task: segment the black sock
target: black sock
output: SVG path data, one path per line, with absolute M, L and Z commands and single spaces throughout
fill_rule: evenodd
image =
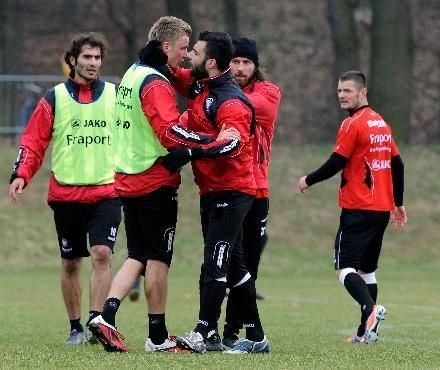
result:
M 368 318 L 366 311 L 361 310 L 361 321 L 357 331 L 357 335 L 360 337 L 364 335 L 366 322 Z M 375 304 L 377 300 L 378 290 L 377 283 L 373 283 L 375 284 L 367 284 L 367 287 L 371 297 L 373 300 Z
M 378 288 L 377 283 L 373 283 L 375 284 L 367 284 L 368 292 L 369 290 L 370 295 L 375 303 L 376 303 L 378 294 Z
M 346 289 L 353 298 L 358 302 L 361 307 L 361 311 L 366 313 L 367 317 L 372 313 L 373 307 L 375 303 L 372 298 L 370 294 L 366 283 L 357 273 L 351 272 L 346 275 L 344 281 L 344 285 Z
M 242 324 L 239 319 L 237 309 L 238 311 L 237 303 L 239 299 L 238 290 L 234 288 L 231 288 L 229 293 L 227 301 L 225 322 L 223 334 L 223 338 L 230 338 L 237 339 L 239 332 L 242 327 Z
M 102 313 L 101 314 L 104 320 L 108 323 L 113 326 L 115 326 L 115 317 L 121 303 L 119 299 L 115 298 L 108 298 L 104 304 Z
M 204 279 L 205 271 L 203 262 L 200 269 L 199 282 L 199 318 L 200 316 L 200 310 L 202 306 L 203 289 L 204 283 Z
M 168 333 L 165 322 L 165 314 L 148 314 L 149 330 L 149 337 L 153 343 L 157 345 L 163 343 L 168 337 Z
M 78 332 L 83 332 L 83 327 L 81 323 L 80 322 L 80 318 L 72 320 L 70 320 L 71 331 L 75 329 Z
M 88 322 L 87 320 L 86 326 L 88 326 L 93 319 L 101 314 L 101 312 L 92 310 L 90 310 L 89 313 Z
M 252 277 L 244 283 L 236 287 L 231 288 L 232 294 L 236 297 L 237 319 L 241 322 L 246 330 L 246 338 L 252 341 L 258 342 L 263 340 L 264 336 L 264 332 L 260 321 L 258 309 L 256 301 L 256 295 L 255 282 Z
M 205 339 L 211 330 L 216 330 L 218 318 L 220 315 L 221 306 L 226 292 L 226 282 L 214 280 L 203 285 L 201 305 L 199 312 L 199 321 L 194 331 L 201 333 Z

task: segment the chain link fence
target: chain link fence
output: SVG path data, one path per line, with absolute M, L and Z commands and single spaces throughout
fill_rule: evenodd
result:
M 66 81 L 65 77 L 61 75 L 0 75 L 0 136 L 10 136 L 13 143 L 22 134 L 35 108 L 42 96 L 51 88 L 57 84 Z M 119 78 L 115 76 L 103 76 L 102 79 L 114 83 L 118 82 Z

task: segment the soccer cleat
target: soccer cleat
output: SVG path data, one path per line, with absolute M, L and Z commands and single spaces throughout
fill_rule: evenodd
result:
M 213 330 L 213 332 L 210 336 L 208 333 L 208 336 L 205 341 L 206 349 L 208 351 L 223 351 L 226 349 L 222 343 L 221 339 L 219 335 L 216 331 Z
M 77 329 L 73 329 L 69 334 L 69 337 L 66 339 L 65 344 L 68 345 L 82 345 L 84 342 L 84 332 L 82 331 L 78 331 Z
M 132 301 L 136 301 L 139 299 L 140 293 L 140 276 L 135 282 L 132 287 L 129 293 L 129 299 Z
M 84 343 L 89 344 L 90 344 L 94 345 L 99 343 L 98 339 L 95 337 L 90 329 L 89 325 L 87 325 L 86 328 L 84 335 Z
M 232 349 L 236 343 L 240 340 L 240 337 L 236 334 L 235 333 L 231 335 L 233 336 L 223 338 L 222 343 L 226 350 L 228 349 Z
M 125 339 L 122 334 L 117 331 L 115 327 L 109 324 L 99 315 L 92 320 L 89 325 L 91 331 L 96 338 L 100 341 L 104 348 L 108 352 L 129 352 L 129 349 L 120 341 Z
M 152 342 L 150 338 L 147 338 L 146 342 L 144 347 L 146 352 L 186 352 L 188 351 L 184 350 L 181 349 L 176 346 L 176 336 L 170 336 L 161 344 L 157 345 Z
M 354 334 L 346 339 L 346 343 L 351 344 L 364 343 L 365 341 L 365 340 L 364 336 L 358 336 L 357 333 L 354 333 Z
M 263 340 L 259 342 L 252 341 L 248 339 L 244 338 L 236 342 L 232 349 L 224 351 L 224 353 L 229 354 L 239 354 L 262 353 L 268 353 L 270 350 L 270 345 L 265 335 Z
M 371 344 L 376 342 L 378 338 L 378 330 L 380 321 L 384 320 L 387 312 L 384 306 L 378 305 L 374 305 L 373 310 L 367 320 L 365 330 L 364 339 L 365 343 L 369 343 Z
M 203 336 L 201 334 L 197 332 L 192 331 L 188 333 L 186 337 L 177 337 L 176 339 L 176 343 L 179 348 L 185 350 L 202 354 L 206 352 L 206 344 L 205 344 Z

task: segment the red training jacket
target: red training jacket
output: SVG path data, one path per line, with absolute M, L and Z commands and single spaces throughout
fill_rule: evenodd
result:
M 269 82 L 263 81 L 256 81 L 243 88 L 243 92 L 247 95 L 255 110 L 256 122 L 255 134 L 252 142 L 253 148 L 253 171 L 257 188 L 256 198 L 265 198 L 269 196 L 268 185 L 268 169 L 270 158 L 272 141 L 274 133 L 274 126 L 281 97 L 280 89 L 275 85 Z
M 216 137 L 224 124 L 226 128 L 234 127 L 240 132 L 241 138 L 239 142 L 234 141 L 223 149 L 227 155 L 213 159 L 192 160 L 192 165 L 195 181 L 198 185 L 201 194 L 226 190 L 233 190 L 255 195 L 256 189 L 255 181 L 252 170 L 252 150 L 251 137 L 252 109 L 249 101 L 233 79 L 229 69 L 216 76 L 199 81 L 195 81 L 190 75 L 190 69 L 179 68 L 172 72 L 171 80 L 177 91 L 188 98 L 187 124 L 189 129 L 196 131 L 201 131 Z

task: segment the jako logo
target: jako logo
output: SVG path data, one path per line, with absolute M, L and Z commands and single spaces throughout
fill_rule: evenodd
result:
M 81 120 L 79 119 L 75 119 L 71 121 L 71 127 L 74 129 L 79 129 L 81 125 Z
M 372 163 L 372 169 L 375 171 L 377 171 L 385 169 L 390 169 L 391 167 L 390 160 L 379 160 L 375 159 Z
M 242 325 L 246 328 L 252 328 L 256 326 L 254 325 L 256 324 L 252 323 L 247 324 L 245 323 Z
M 226 208 L 228 205 L 228 203 L 226 202 L 222 203 L 219 203 L 215 206 L 218 208 Z
M 198 320 L 198 324 L 201 324 L 205 326 L 208 326 L 208 322 L 203 320 Z

